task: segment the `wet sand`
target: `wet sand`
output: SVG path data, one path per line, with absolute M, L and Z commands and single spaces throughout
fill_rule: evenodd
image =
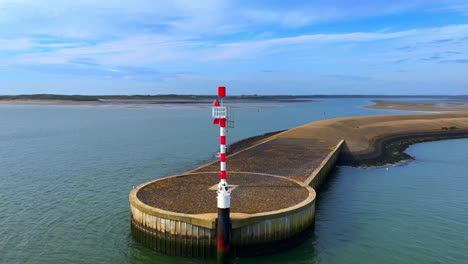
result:
M 104 104 L 98 101 L 82 101 L 60 100 L 0 100 L 0 105 L 91 105 L 104 105 Z
M 438 100 L 430 101 L 432 100 L 422 101 L 396 101 L 374 100 L 371 101 L 376 104 L 370 106 L 366 106 L 367 108 L 376 109 L 391 109 L 398 110 L 421 111 L 443 112 L 452 111 L 468 111 L 468 101 L 444 101 Z M 443 103 L 443 105 L 439 104 Z

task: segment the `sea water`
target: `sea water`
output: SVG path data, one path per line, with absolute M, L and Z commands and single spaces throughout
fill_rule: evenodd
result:
M 146 181 L 183 172 L 212 160 L 218 148 L 218 129 L 212 123 L 209 105 L 185 106 L 167 105 L 145 106 L 42 106 L 0 105 L 0 263 L 206 263 L 200 260 L 166 256 L 145 248 L 133 240 L 130 233 L 130 218 L 128 196 L 131 189 Z M 320 193 L 317 204 L 317 216 L 314 234 L 306 241 L 294 249 L 269 256 L 235 259 L 234 263 L 340 263 L 344 262 L 367 263 L 382 262 L 419 263 L 424 262 L 459 263 L 467 259 L 468 229 L 466 223 L 468 179 L 464 173 L 467 169 L 468 141 L 455 140 L 413 145 L 409 151 L 417 160 L 397 166 L 365 169 L 346 167 L 338 168 Z M 229 130 L 229 142 L 276 130 L 286 129 L 317 120 L 342 116 L 394 113 L 399 111 L 373 110 L 362 107 L 371 103 L 366 99 L 328 99 L 317 102 L 287 103 L 254 103 L 234 104 L 235 128 Z

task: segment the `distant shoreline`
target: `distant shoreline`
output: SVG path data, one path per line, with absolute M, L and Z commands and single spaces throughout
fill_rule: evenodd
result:
M 386 109 L 397 110 L 420 111 L 431 111 L 435 112 L 456 111 L 468 111 L 468 101 L 446 101 L 444 106 L 439 105 L 442 102 L 426 101 L 395 101 L 375 100 L 371 100 L 375 105 L 366 106 L 366 108 L 375 109 Z M 462 100 L 466 100 L 468 99 L 462 98 L 456 98 Z
M 0 105 L 77 105 L 100 106 L 111 105 L 165 105 L 169 104 L 174 105 L 198 105 L 202 104 L 211 105 L 214 99 L 183 100 L 163 99 L 148 100 L 146 99 L 124 99 L 118 100 L 106 99 L 102 99 L 94 101 L 78 100 L 59 100 L 27 99 L 29 100 L 21 99 L 16 99 L 12 100 L 0 99 Z M 229 103 L 294 103 L 317 102 L 320 100 L 304 99 L 229 99 Z
M 313 127 L 320 128 L 314 132 L 319 139 L 328 140 L 332 134 L 332 138 L 338 135 L 346 140 L 347 146 L 343 151 L 339 164 L 355 166 L 377 166 L 411 159 L 413 158 L 404 152 L 409 146 L 416 143 L 459 138 L 468 138 L 468 127 L 466 121 L 468 107 L 458 102 L 449 102 L 443 107 L 429 101 L 419 102 L 386 101 L 374 100 L 375 105 L 367 106 L 369 108 L 426 111 L 437 111 L 444 112 L 465 110 L 458 113 L 446 114 L 402 115 L 353 117 L 324 120 L 315 123 Z M 0 100 L 0 104 L 56 105 L 106 105 L 127 104 L 131 105 L 140 104 L 211 104 L 211 99 L 186 100 L 161 100 L 136 100 L 132 99 L 116 100 L 83 101 L 63 100 L 38 100 Z M 229 151 L 231 153 L 239 151 L 283 131 L 275 131 L 247 138 L 236 142 L 231 145 Z M 248 99 L 229 99 L 230 102 L 313 102 L 316 100 Z M 342 125 L 341 129 L 337 129 L 338 124 Z
M 96 105 L 105 105 L 97 101 L 82 101 L 62 100 L 0 100 L 0 105 L 87 105 L 91 106 Z
M 97 105 L 120 104 L 209 104 L 218 97 L 213 95 L 178 95 L 174 94 L 156 95 L 68 95 L 46 94 L 31 94 L 27 95 L 0 95 L 0 104 L 49 105 Z M 343 98 L 357 98 L 380 99 L 375 101 L 377 105 L 368 107 L 373 108 L 387 107 L 389 106 L 381 103 L 383 99 L 400 98 L 422 98 L 433 99 L 468 100 L 468 95 L 453 96 L 413 95 L 235 95 L 225 97 L 229 102 L 238 103 L 260 102 L 285 103 L 312 102 L 323 99 Z

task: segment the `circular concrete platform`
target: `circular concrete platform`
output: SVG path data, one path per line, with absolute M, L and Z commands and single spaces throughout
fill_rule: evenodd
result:
M 164 178 L 145 183 L 132 190 L 129 197 L 132 221 L 132 234 L 136 240 L 157 251 L 173 255 L 204 257 L 214 256 L 216 245 L 216 188 L 219 181 L 219 172 L 198 172 Z M 249 252 L 253 254 L 273 248 L 277 245 L 284 245 L 286 240 L 293 241 L 299 241 L 300 237 L 314 224 L 316 192 L 309 186 L 285 177 L 259 173 L 241 172 L 228 172 L 228 180 L 231 190 L 231 203 L 232 245 L 237 254 Z
M 204 172 L 202 173 L 195 173 L 160 179 L 149 183 L 141 187 L 136 194 L 139 200 L 146 205 L 168 211 L 186 214 L 198 214 L 217 213 L 216 200 L 216 188 L 219 181 L 219 172 Z M 231 212 L 236 213 L 253 214 L 278 210 L 290 207 L 303 201 L 309 196 L 309 190 L 298 183 L 287 178 L 255 173 L 229 173 L 228 180 L 231 191 Z

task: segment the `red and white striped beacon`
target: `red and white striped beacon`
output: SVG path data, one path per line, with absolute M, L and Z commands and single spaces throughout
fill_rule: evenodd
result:
M 218 260 L 222 260 L 228 257 L 230 250 L 231 232 L 230 209 L 230 200 L 231 196 L 228 183 L 227 183 L 226 160 L 226 127 L 228 115 L 228 111 L 227 107 L 222 105 L 222 100 L 226 95 L 226 89 L 224 86 L 218 87 L 218 99 L 213 102 L 212 115 L 214 119 L 214 124 L 219 124 L 220 128 L 220 151 L 219 155 L 220 159 L 220 181 L 217 190 L 217 206 L 218 210 L 217 229 L 217 250 Z

